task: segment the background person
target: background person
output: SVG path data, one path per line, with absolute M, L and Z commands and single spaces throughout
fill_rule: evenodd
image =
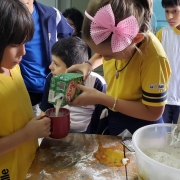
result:
M 79 105 L 81 106 L 97 104 L 101 104 L 109 108 L 108 110 L 107 123 L 109 134 L 114 135 L 118 135 L 125 131 L 128 131 L 132 134 L 139 128 L 146 125 L 157 123 L 163 123 L 162 114 L 166 103 L 168 83 L 170 75 L 170 67 L 165 53 L 162 46 L 154 34 L 149 31 L 152 14 L 152 0 L 141 0 L 137 1 L 131 0 L 108 0 L 104 1 L 90 0 L 85 15 L 82 33 L 85 41 L 96 54 L 89 60 L 89 63 L 78 65 L 74 65 L 67 70 L 67 72 L 81 70 L 86 78 L 89 71 L 95 68 L 103 63 L 104 78 L 107 84 L 106 94 L 97 91 L 93 88 L 77 85 L 77 87 L 84 92 L 76 98 L 70 105 L 74 106 Z M 92 66 L 89 65 L 91 62 Z
M 163 119 L 165 123 L 175 123 L 176 125 L 179 116 L 180 110 L 180 70 L 179 72 L 180 62 L 179 58 L 180 50 L 180 0 L 162 0 L 162 6 L 164 7 L 165 11 L 166 19 L 170 26 L 164 27 L 158 31 L 156 35 L 162 44 L 163 47 L 168 57 L 169 62 L 172 70 L 172 73 L 170 78 L 169 87 L 167 95 L 167 102 L 163 115 Z
M 39 109 L 39 105 L 38 105 L 41 101 L 43 94 L 46 77 L 49 73 L 49 66 L 51 62 L 51 48 L 54 43 L 58 40 L 72 35 L 73 30 L 61 13 L 55 8 L 46 6 L 40 3 L 35 0 L 21 0 L 28 8 L 32 16 L 35 26 L 35 30 L 34 35 L 31 41 L 27 42 L 25 45 L 26 53 L 23 58 L 20 64 L 21 72 L 27 89 L 29 93 L 32 105 L 34 109 L 35 115 L 37 115 L 40 113 Z
M 0 111 L 0 179 L 24 180 L 28 170 L 34 158 L 38 144 L 37 138 L 49 136 L 50 132 L 50 118 L 44 118 L 39 121 L 40 117 L 34 117 L 32 108 L 29 96 L 20 72 L 19 64 L 25 52 L 24 43 L 32 39 L 34 30 L 34 23 L 28 10 L 20 0 L 0 0 L 0 70 L 0 102 L 1 106 Z M 5 177 L 3 173 L 6 173 Z
M 78 9 L 74 8 L 68 8 L 70 9 L 66 9 L 63 13 L 64 16 L 72 27 L 74 28 L 74 31 L 73 36 L 77 36 L 81 38 L 82 38 L 82 33 L 81 33 L 84 16 L 83 15 Z M 90 59 L 91 57 L 91 50 L 88 46 L 88 55 Z
M 53 104 L 48 103 L 48 98 L 50 86 L 50 83 L 51 77 L 65 73 L 67 68 L 68 68 L 74 64 L 79 64 L 83 63 L 88 60 L 87 46 L 84 42 L 83 40 L 76 36 L 72 37 L 65 38 L 55 43 L 52 48 L 52 62 L 50 66 L 49 67 L 51 71 L 51 75 L 50 73 L 47 78 L 44 92 L 42 101 L 40 105 L 40 109 L 44 112 L 48 109 L 54 107 Z M 89 123 L 91 119 L 92 114 L 96 106 L 92 105 L 86 106 L 80 106 L 82 107 L 77 106 L 75 107 L 66 105 L 64 107 L 69 109 L 70 111 L 71 125 L 70 123 L 71 132 L 83 132 L 86 130 Z M 104 92 L 105 92 L 105 84 L 106 86 L 104 79 L 99 74 L 92 72 L 91 72 L 85 82 L 85 86 L 94 88 L 99 91 Z

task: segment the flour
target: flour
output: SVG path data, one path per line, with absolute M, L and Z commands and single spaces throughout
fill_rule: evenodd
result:
M 176 148 L 167 146 L 168 147 L 156 148 L 152 148 L 145 151 L 144 153 L 151 158 L 165 165 L 178 169 L 180 169 L 180 148 Z
M 125 166 L 131 161 L 127 158 L 123 158 L 122 161 L 123 165 Z
M 178 146 L 179 145 L 180 147 L 180 131 L 178 125 L 177 127 L 176 125 L 172 131 L 171 135 L 171 139 L 172 137 L 170 145 L 176 147 L 174 146 Z

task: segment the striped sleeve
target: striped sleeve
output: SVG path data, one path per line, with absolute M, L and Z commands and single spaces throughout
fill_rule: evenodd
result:
M 141 78 L 142 84 L 142 103 L 146 105 L 153 106 L 162 106 L 166 104 L 167 98 L 167 94 L 168 84 L 170 76 L 170 67 L 168 62 L 166 58 L 160 57 L 152 58 L 146 59 L 146 62 L 144 62 L 144 67 L 142 70 L 142 74 Z
M 167 91 L 158 93 L 150 93 L 143 91 L 142 97 L 143 101 L 151 103 L 158 103 L 156 104 L 161 103 L 162 103 L 166 101 L 167 97 Z M 163 88 L 164 85 L 160 85 L 156 85 L 159 86 L 160 89 L 161 88 Z M 163 86 L 161 87 L 160 87 L 160 86 L 161 86 Z

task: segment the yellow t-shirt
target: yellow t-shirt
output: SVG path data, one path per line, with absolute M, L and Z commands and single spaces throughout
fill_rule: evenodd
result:
M 158 41 L 162 42 L 162 38 L 163 28 L 161 28 L 156 34 L 156 37 L 160 40 Z M 175 33 L 179 35 L 180 35 L 180 31 L 175 27 L 172 28 Z
M 158 40 L 153 34 L 154 33 L 149 32 L 147 37 L 143 40 L 139 48 L 141 52 L 136 51 L 130 62 L 125 69 L 119 72 L 119 76 L 117 79 L 115 78 L 116 72 L 115 63 L 115 59 L 108 61 L 103 60 L 104 77 L 107 84 L 107 88 L 106 93 L 111 96 L 120 99 L 132 101 L 142 101 L 143 104 L 151 106 L 161 106 L 166 103 L 168 83 L 171 71 L 166 55 L 161 44 Z M 117 69 L 122 69 L 126 64 L 129 60 L 117 60 Z
M 11 72 L 11 77 L 0 74 L 0 106 L 1 104 L 0 113 L 0 138 L 11 134 L 22 128 L 26 125 L 28 121 L 32 119 L 34 115 L 33 114 L 32 108 L 29 97 L 20 72 L 19 65 L 13 68 L 10 72 Z M 16 180 L 24 180 L 27 172 L 32 162 L 35 155 L 36 150 L 38 146 L 38 141 L 30 141 L 22 144 L 13 150 L 1 156 L 0 157 L 0 179 L 5 179 Z

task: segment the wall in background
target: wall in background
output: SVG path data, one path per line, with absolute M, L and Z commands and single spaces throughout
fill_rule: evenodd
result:
M 72 1 L 71 3 L 72 0 L 58 0 L 58 9 L 62 12 L 66 9 L 72 7 L 71 5 Z
M 39 2 L 48 6 L 57 7 L 58 7 L 58 0 L 36 0 Z
M 58 8 L 61 11 L 63 11 L 68 8 L 73 7 L 77 8 L 78 9 L 79 9 L 83 14 L 85 10 L 89 1 L 90 0 L 36 0 L 39 2 L 46 5 Z
M 88 4 L 89 0 L 71 0 L 71 7 L 74 7 L 78 9 L 84 14 L 85 11 Z
M 153 10 L 154 14 L 152 20 L 152 27 L 154 31 L 155 32 L 162 28 L 163 27 L 168 25 L 168 24 L 165 17 L 165 11 L 161 4 L 161 1 L 163 0 L 154 0 L 153 3 L 154 3 L 153 6 Z

